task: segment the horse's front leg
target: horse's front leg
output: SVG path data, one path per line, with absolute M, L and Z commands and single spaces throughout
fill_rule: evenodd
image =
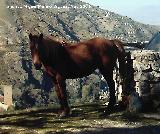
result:
M 60 77 L 57 77 L 56 80 L 57 81 L 53 83 L 55 83 L 55 88 L 57 95 L 57 96 L 59 100 L 60 106 L 61 106 L 60 113 L 59 112 L 60 116 L 61 117 L 68 116 L 70 112 L 70 109 L 68 104 L 67 97 L 66 85 L 65 80 Z
M 106 80 L 107 78 L 107 83 L 109 87 L 110 96 L 109 101 L 108 107 L 111 109 L 113 108 L 116 103 L 115 89 L 115 83 L 113 79 L 113 73 L 108 73 L 107 77 Z

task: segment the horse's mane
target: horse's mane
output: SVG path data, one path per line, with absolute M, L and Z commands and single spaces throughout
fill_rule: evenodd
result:
M 44 40 L 45 40 L 53 44 L 60 45 L 62 45 L 61 42 L 58 41 L 54 38 L 50 36 L 44 36 Z
M 42 56 L 44 55 L 42 54 L 47 55 L 49 56 L 46 56 L 50 58 L 48 59 L 46 60 L 49 60 L 54 61 L 55 63 L 59 61 L 57 60 L 63 60 L 61 59 L 62 57 L 66 52 L 64 47 L 61 42 L 60 42 L 53 38 L 46 36 L 44 36 L 43 39 L 43 46 L 40 51 L 41 51 L 42 57 L 44 59 L 46 58 Z

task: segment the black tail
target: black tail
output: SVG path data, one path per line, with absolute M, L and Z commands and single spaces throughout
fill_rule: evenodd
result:
M 125 55 L 126 55 L 123 45 L 124 44 L 120 41 L 115 39 L 114 41 L 113 39 L 113 41 L 116 46 L 118 50 L 117 53 L 119 54 L 117 56 L 119 64 L 119 70 L 120 76 L 123 82 L 124 79 L 125 81 L 126 75 L 126 66 Z

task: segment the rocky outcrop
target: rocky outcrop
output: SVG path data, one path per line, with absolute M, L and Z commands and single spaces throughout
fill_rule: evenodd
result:
M 100 9 L 100 8 L 78 0 L 50 0 L 46 1 L 42 0 L 9 0 L 9 8 L 11 9 L 14 16 L 17 21 L 21 21 L 21 29 L 25 34 L 27 29 L 33 32 L 42 32 L 46 34 L 51 34 L 55 37 L 61 38 L 72 41 L 77 41 L 91 38 L 96 36 L 108 38 L 116 38 L 126 42 L 139 42 L 148 40 L 157 32 L 159 28 L 154 26 L 147 25 L 137 22 L 126 16 L 121 16 L 107 10 Z M 31 8 L 31 7 L 39 5 L 39 8 Z M 21 8 L 15 8 L 17 7 L 23 7 Z M 50 8 L 47 7 L 50 6 Z
M 153 37 L 150 41 L 145 47 L 145 49 L 152 50 L 160 52 L 160 32 L 159 32 L 154 35 L 156 36 L 153 36 Z

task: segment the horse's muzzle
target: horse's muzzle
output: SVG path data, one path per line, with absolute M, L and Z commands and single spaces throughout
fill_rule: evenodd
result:
M 34 65 L 36 70 L 41 70 L 42 64 L 36 64 Z

